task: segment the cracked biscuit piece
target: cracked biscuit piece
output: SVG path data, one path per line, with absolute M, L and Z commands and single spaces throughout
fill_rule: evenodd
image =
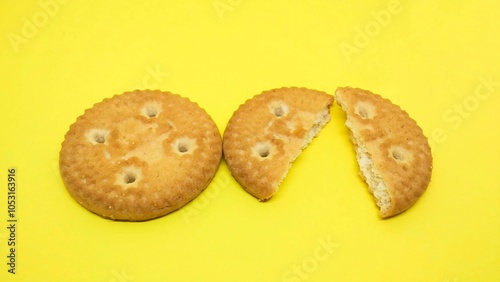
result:
M 380 210 L 380 217 L 385 218 L 399 214 L 412 206 L 425 191 L 430 181 L 432 170 L 432 157 L 427 138 L 423 134 L 422 130 L 412 118 L 398 106 L 378 95 L 362 89 L 346 87 L 337 89 L 335 96 L 336 102 L 341 106 L 347 117 L 346 126 L 350 129 L 352 142 L 356 152 L 357 161 L 360 168 L 359 174 L 368 185 L 370 191 L 373 195 Z
M 278 190 L 280 184 L 285 177 L 294 161 L 330 119 L 329 109 L 333 102 L 333 96 L 319 91 L 303 88 L 292 87 L 275 89 L 261 93 L 248 100 L 236 110 L 230 119 L 224 132 L 223 145 L 224 157 L 232 174 L 246 191 L 261 201 L 265 201 L 271 198 Z
M 62 144 L 59 162 L 62 179 L 70 195 L 85 208 L 105 218 L 130 221 L 142 221 L 159 217 L 179 209 L 200 194 L 207 186 L 217 171 L 222 155 L 222 142 L 218 128 L 209 115 L 200 107 L 186 98 L 167 92 L 146 90 L 142 91 L 136 90 L 106 99 L 87 110 L 70 127 Z

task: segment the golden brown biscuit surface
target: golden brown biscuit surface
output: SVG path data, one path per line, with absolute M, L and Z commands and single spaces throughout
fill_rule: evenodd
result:
M 93 212 L 107 218 L 121 220 L 138 221 L 152 219 L 179 209 L 204 190 L 217 171 L 222 156 L 222 142 L 218 128 L 208 114 L 196 104 L 180 96 L 166 92 L 146 90 L 142 91 L 136 90 L 106 99 L 90 108 L 72 124 L 63 141 L 60 153 L 60 170 L 63 181 L 71 196 L 83 206 Z
M 422 130 L 412 118 L 398 106 L 378 95 L 362 89 L 346 87 L 336 90 L 335 99 L 346 113 L 347 120 L 346 125 L 351 131 L 351 139 L 354 145 L 360 170 L 360 176 L 366 181 L 380 208 L 380 215 L 384 218 L 399 214 L 413 205 L 425 191 L 430 181 L 432 170 L 432 155 L 427 139 L 423 134 Z
M 272 197 L 277 191 L 279 185 L 285 177 L 293 162 L 312 139 L 330 119 L 329 108 L 333 102 L 333 96 L 319 91 L 303 88 L 292 87 L 275 89 L 261 93 L 248 100 L 236 110 L 229 121 L 224 133 L 223 143 L 224 157 L 232 174 L 245 190 L 260 200 L 265 201 Z

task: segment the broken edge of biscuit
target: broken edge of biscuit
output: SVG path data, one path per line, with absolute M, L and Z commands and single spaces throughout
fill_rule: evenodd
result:
M 355 148 L 357 161 L 360 169 L 359 173 L 361 177 L 368 185 L 370 191 L 373 195 L 380 210 L 380 217 L 387 218 L 399 214 L 412 206 L 425 191 L 430 181 L 432 169 L 432 156 L 428 142 L 421 129 L 409 115 L 398 106 L 378 95 L 362 89 L 346 87 L 336 89 L 335 100 L 346 114 L 346 126 L 350 129 L 352 142 Z
M 291 168 L 294 161 L 301 155 L 302 151 L 306 149 L 313 139 L 318 136 L 318 135 L 323 128 L 331 119 L 330 114 L 330 108 L 333 103 L 333 97 L 324 107 L 322 110 L 317 113 L 315 117 L 312 125 L 306 134 L 301 147 L 291 159 L 288 168 L 284 173 L 276 189 L 275 194 L 279 189 L 279 187 L 286 177 L 286 176 Z M 266 200 L 270 198 L 265 199 Z

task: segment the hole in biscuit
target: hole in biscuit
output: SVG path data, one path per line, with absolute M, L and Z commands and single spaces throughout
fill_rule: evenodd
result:
M 264 143 L 258 142 L 252 149 L 252 154 L 253 156 L 262 160 L 265 159 L 270 159 L 274 155 L 275 149 L 274 145 L 272 143 L 268 142 L 262 142 Z
M 102 134 L 97 133 L 94 135 L 94 139 L 96 143 L 100 143 L 101 144 L 105 143 L 106 139 L 104 135 Z
M 389 152 L 391 157 L 395 160 L 401 162 L 408 162 L 410 159 L 411 161 L 411 155 L 409 152 L 402 148 L 398 147 L 394 147 L 389 150 Z
M 368 116 L 367 111 L 366 113 L 366 109 L 362 108 L 359 108 L 359 115 L 364 118 L 367 118 Z
M 371 104 L 361 103 L 357 103 L 355 107 L 355 113 L 359 115 L 361 118 L 366 119 L 372 119 L 375 115 L 375 111 L 372 105 Z
M 269 152 L 270 153 L 268 148 L 267 147 L 263 147 L 259 149 L 259 153 L 260 157 L 265 158 L 269 156 Z
M 171 144 L 172 148 L 173 151 L 179 155 L 191 154 L 196 150 L 198 146 L 197 145 L 196 139 L 194 139 L 186 137 L 183 137 L 176 140 Z
M 187 145 L 183 143 L 179 143 L 178 146 L 178 151 L 182 153 L 186 153 L 188 150 L 188 149 Z
M 288 114 L 289 110 L 288 106 L 284 103 L 281 101 L 274 101 L 276 102 L 272 102 L 270 106 L 270 111 L 275 117 L 279 118 Z
M 116 176 L 115 184 L 120 186 L 126 189 L 137 187 L 141 181 L 143 176 L 142 177 L 142 172 L 141 168 L 133 166 L 127 166 L 129 167 L 124 167 Z
M 124 181 L 126 184 L 130 184 L 135 182 L 136 180 L 136 176 L 135 174 L 131 172 L 126 172 L 128 173 L 125 173 L 124 177 Z
M 149 102 L 140 109 L 142 110 L 140 110 L 142 114 L 143 115 L 149 118 L 153 118 L 158 116 L 160 114 L 162 107 L 162 105 L 161 104 L 157 102 L 152 101 L 150 102 Z
M 404 157 L 401 153 L 402 152 L 397 151 L 393 151 L 392 154 L 392 156 L 394 159 L 404 161 L 405 158 Z
M 284 112 L 282 108 L 280 107 L 276 107 L 274 110 L 274 114 L 276 117 L 280 117 L 283 116 Z
M 90 129 L 85 135 L 88 141 L 93 144 L 103 144 L 107 142 L 107 138 L 109 134 L 109 131 L 103 129 L 99 129 L 93 128 L 94 129 Z
M 146 111 L 146 115 L 151 118 L 154 117 L 156 117 L 158 113 L 157 109 L 153 108 L 147 108 Z

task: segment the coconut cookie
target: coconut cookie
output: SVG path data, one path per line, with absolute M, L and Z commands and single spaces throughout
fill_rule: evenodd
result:
M 285 177 L 293 162 L 330 119 L 329 109 L 333 102 L 333 96 L 319 91 L 303 88 L 283 88 L 266 91 L 248 100 L 236 110 L 230 119 L 224 133 L 223 144 L 224 157 L 232 174 L 246 191 L 261 201 L 265 201 L 269 199 L 278 191 L 278 187 Z
M 162 216 L 180 208 L 200 194 L 207 186 L 217 171 L 222 155 L 222 142 L 218 128 L 209 115 L 200 107 L 186 98 L 166 92 L 144 90 L 129 92 L 106 99 L 87 110 L 72 124 L 63 141 L 60 153 L 60 172 L 64 183 L 69 193 L 76 201 L 89 210 L 106 218 L 131 221 L 142 221 Z
M 351 140 L 354 145 L 362 179 L 367 183 L 380 209 L 380 215 L 384 218 L 391 217 L 404 211 L 411 207 L 425 191 L 430 181 L 432 169 L 432 157 L 427 138 L 423 134 L 422 130 L 412 118 L 398 106 L 376 94 L 360 89 L 347 87 L 337 89 L 335 99 L 345 112 L 347 117 L 346 126 L 351 130 Z

